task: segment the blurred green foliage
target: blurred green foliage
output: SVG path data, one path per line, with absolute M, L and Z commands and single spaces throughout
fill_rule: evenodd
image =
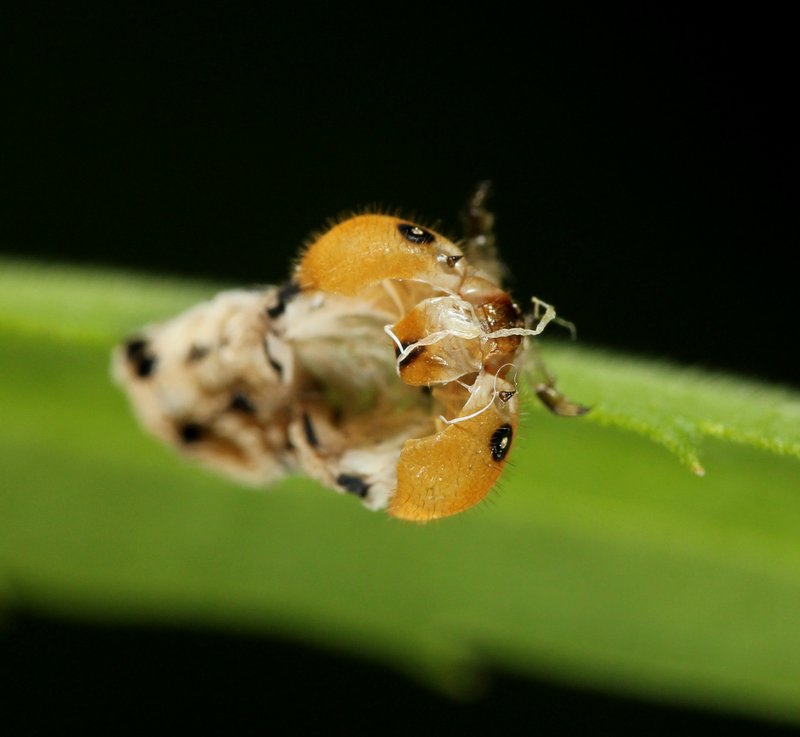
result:
M 508 470 L 487 503 L 459 517 L 424 526 L 398 522 L 302 479 L 290 479 L 263 493 L 237 487 L 185 462 L 142 433 L 109 377 L 109 353 L 114 342 L 144 322 L 166 316 L 214 292 L 217 286 L 0 261 L 0 604 L 103 620 L 199 623 L 277 634 L 373 658 L 455 693 L 468 693 L 485 665 L 688 703 L 800 720 L 800 399 L 796 393 L 568 346 L 544 351 L 568 395 L 595 407 L 582 419 L 555 418 L 530 402 Z M 697 471 L 700 447 L 706 474 L 699 478 L 651 439 L 669 447 Z

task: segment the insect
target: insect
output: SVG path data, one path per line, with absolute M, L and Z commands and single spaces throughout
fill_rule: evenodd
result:
M 545 312 L 526 315 L 501 285 L 502 268 L 495 252 L 491 213 L 484 207 L 489 185 L 482 183 L 471 197 L 464 220 L 466 236 L 458 245 L 441 234 L 407 219 L 383 214 L 360 214 L 336 223 L 307 243 L 285 286 L 225 292 L 165 322 L 144 328 L 115 349 L 112 368 L 145 428 L 199 461 L 246 483 L 264 486 L 289 473 L 305 473 L 337 491 L 358 496 L 369 509 L 385 509 L 394 517 L 421 522 L 457 514 L 480 502 L 499 479 L 513 446 L 518 425 L 519 399 L 516 383 L 530 340 L 556 317 L 552 306 L 536 302 Z M 537 396 L 556 414 L 575 416 L 588 410 L 561 395 L 540 362 L 536 363 L 543 380 L 536 387 Z

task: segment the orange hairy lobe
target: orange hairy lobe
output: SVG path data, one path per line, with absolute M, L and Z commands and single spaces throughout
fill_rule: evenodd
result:
M 438 275 L 455 277 L 457 264 L 461 257 L 460 251 L 448 240 L 439 234 L 395 217 L 382 215 L 360 215 L 341 222 L 319 237 L 306 251 L 297 268 L 296 278 L 302 289 L 314 289 L 349 296 L 356 296 L 367 287 L 387 279 L 433 279 Z

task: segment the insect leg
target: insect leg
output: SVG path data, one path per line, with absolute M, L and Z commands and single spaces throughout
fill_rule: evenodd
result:
M 474 191 L 467 201 L 465 209 L 462 213 L 461 217 L 464 234 L 464 251 L 469 262 L 484 272 L 497 284 L 501 283 L 505 270 L 499 260 L 495 243 L 494 229 L 494 214 L 485 207 L 491 188 L 491 183 L 488 179 L 478 183 Z

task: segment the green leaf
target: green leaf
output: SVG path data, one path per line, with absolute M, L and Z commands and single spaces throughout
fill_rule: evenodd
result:
M 0 469 L 0 603 L 95 619 L 199 623 L 283 635 L 376 659 L 455 693 L 468 693 L 484 665 L 682 702 L 800 721 L 800 396 L 751 382 L 543 341 L 545 357 L 567 395 L 594 407 L 587 417 L 557 418 L 530 402 L 505 478 L 486 504 L 461 516 L 425 526 L 400 523 L 302 479 L 290 479 L 263 493 L 237 487 L 182 461 L 138 429 L 122 395 L 109 381 L 109 353 L 113 343 L 146 321 L 165 317 L 214 292 L 219 286 L 8 261 L 0 262 Z M 702 455 L 705 477 L 690 474 Z
M 797 392 L 736 378 L 709 374 L 697 369 L 684 368 L 596 351 L 578 360 L 576 351 L 571 348 L 547 352 L 560 367 L 560 382 L 580 399 L 595 404 L 587 420 L 636 432 L 668 447 L 694 473 L 702 475 L 706 472 L 699 458 L 699 448 L 704 438 L 717 438 L 800 459 L 800 403 Z M 592 370 L 586 370 L 588 360 Z

